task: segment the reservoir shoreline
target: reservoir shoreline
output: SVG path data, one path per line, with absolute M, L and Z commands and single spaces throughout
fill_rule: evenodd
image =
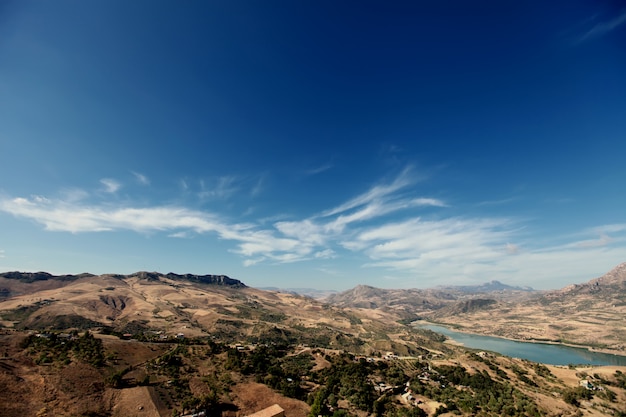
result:
M 448 339 L 446 343 L 458 345 L 473 349 L 480 349 L 493 351 L 507 356 L 518 357 L 525 355 L 534 356 L 525 358 L 535 361 L 547 363 L 543 357 L 539 360 L 536 358 L 542 348 L 539 346 L 545 346 L 546 357 L 552 357 L 549 347 L 568 349 L 570 354 L 584 357 L 580 363 L 603 361 L 607 361 L 613 364 L 617 362 L 626 364 L 626 353 L 607 349 L 600 349 L 589 346 L 545 340 L 521 339 L 483 334 L 470 331 L 460 330 L 446 323 L 440 323 L 422 320 L 411 323 L 415 327 L 428 329 L 442 334 Z M 537 346 L 534 348 L 523 348 L 524 344 Z M 470 343 L 469 347 L 466 341 L 457 339 L 467 339 Z M 488 345 L 497 345 L 496 349 Z M 524 351 L 518 356 L 520 349 Z M 555 362 L 559 359 L 550 359 Z

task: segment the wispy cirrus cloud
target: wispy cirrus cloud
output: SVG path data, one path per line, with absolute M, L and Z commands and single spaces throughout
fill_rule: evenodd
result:
M 322 217 L 327 217 L 342 213 L 350 210 L 376 201 L 380 201 L 394 195 L 397 192 L 406 187 L 414 182 L 414 180 L 410 174 L 412 169 L 409 167 L 402 171 L 400 175 L 394 179 L 391 183 L 376 185 L 366 192 L 336 207 L 326 211 L 321 214 Z
M 110 232 L 122 230 L 130 230 L 141 233 L 166 232 L 172 237 L 188 237 L 190 233 L 203 234 L 215 232 L 221 239 L 238 241 L 236 252 L 246 257 L 255 257 L 265 259 L 271 259 L 281 262 L 289 262 L 312 252 L 310 245 L 299 242 L 295 239 L 277 236 L 270 230 L 258 230 L 252 225 L 225 222 L 215 214 L 173 206 L 162 206 L 141 208 L 133 207 L 118 208 L 105 205 L 93 206 L 70 203 L 36 196 L 29 198 L 0 199 L 0 210 L 18 217 L 30 219 L 42 225 L 48 231 L 77 233 L 96 232 Z
M 236 194 L 240 187 L 238 177 L 230 175 L 227 175 L 209 179 L 210 180 L 199 180 L 200 190 L 198 193 L 198 197 L 205 199 L 227 199 Z
M 304 171 L 305 175 L 310 176 L 319 174 L 326 171 L 330 170 L 333 166 L 332 164 L 326 164 Z
M 453 262 L 463 266 L 479 262 L 491 262 L 503 256 L 506 241 L 512 237 L 512 228 L 509 221 L 502 219 L 474 219 L 452 218 L 434 221 L 426 221 L 418 218 L 395 223 L 387 224 L 364 231 L 351 240 L 343 242 L 346 248 L 364 251 L 372 261 L 367 265 L 406 270 L 428 269 L 432 264 Z
M 104 187 L 104 191 L 110 193 L 114 193 L 118 191 L 121 187 L 121 183 L 113 179 L 108 178 L 104 178 L 100 180 L 100 182 Z
M 624 9 L 616 16 L 598 23 L 597 23 L 590 29 L 581 36 L 578 41 L 583 42 L 595 38 L 603 36 L 619 28 L 626 23 L 626 9 Z
M 191 233 L 203 234 L 215 233 L 222 239 L 237 242 L 232 251 L 244 257 L 247 265 L 269 260 L 281 263 L 286 263 L 312 259 L 330 259 L 337 256 L 336 249 L 340 241 L 353 231 L 348 229 L 395 212 L 427 206 L 445 207 L 445 203 L 436 199 L 425 197 L 408 197 L 395 194 L 411 182 L 406 171 L 388 184 L 379 184 L 362 194 L 334 208 L 309 218 L 294 220 L 278 220 L 270 223 L 260 220 L 254 223 L 244 223 L 228 222 L 216 214 L 177 206 L 121 207 L 103 203 L 89 205 L 83 200 L 69 199 L 52 200 L 39 196 L 0 199 L 0 210 L 21 217 L 30 219 L 43 225 L 48 231 L 63 231 L 75 233 L 132 230 L 138 232 L 167 232 L 170 237 L 189 237 Z M 211 189 L 211 195 L 222 197 L 234 191 L 236 177 L 220 177 L 215 188 Z M 120 187 L 112 180 L 102 183 L 108 186 L 111 193 Z
M 267 180 L 267 174 L 262 174 L 256 181 L 250 192 L 251 197 L 256 197 L 258 196 L 262 193 L 265 188 Z
M 215 231 L 219 228 L 210 215 L 176 207 L 124 208 L 116 208 L 105 205 L 95 206 L 86 205 L 34 196 L 30 198 L 20 198 L 7 199 L 0 201 L 0 210 L 21 217 L 27 218 L 44 225 L 45 229 L 51 231 L 62 231 L 74 233 L 89 232 L 98 232 L 120 230 L 132 230 L 138 232 L 161 231 L 175 230 L 180 228 L 189 229 L 199 232 Z
M 224 175 L 198 180 L 199 190 L 197 193 L 198 197 L 204 200 L 227 200 L 238 195 L 243 195 L 247 194 L 250 197 L 256 197 L 262 193 L 266 184 L 267 179 L 267 175 L 262 175 L 258 177 L 231 175 Z M 182 181 L 180 187 L 186 190 L 191 188 L 188 182 Z
M 476 204 L 477 207 L 494 206 L 505 205 L 514 202 L 519 199 L 516 197 L 511 197 L 509 198 L 508 198 L 496 200 L 483 201 Z
M 150 180 L 146 175 L 133 171 L 131 171 L 137 182 L 142 185 L 150 185 Z
M 86 191 L 79 188 L 66 188 L 61 191 L 62 199 L 69 202 L 76 202 L 87 199 L 91 195 Z
M 626 224 L 610 224 L 587 229 L 578 234 L 581 238 L 563 246 L 566 248 L 587 248 L 604 247 L 615 243 L 626 242 Z
M 585 258 L 592 265 L 618 259 L 626 241 L 626 224 L 613 224 L 590 228 L 564 238 L 559 246 L 543 244 L 541 239 L 533 240 L 520 235 L 520 220 L 509 218 L 446 216 L 446 202 L 436 198 L 415 195 L 415 178 L 409 168 L 390 180 L 377 183 L 362 193 L 330 208 L 303 218 L 288 218 L 282 215 L 245 222 L 237 222 L 216 213 L 174 205 L 141 207 L 121 206 L 119 202 L 89 203 L 86 198 L 70 198 L 64 193 L 59 200 L 40 196 L 9 198 L 0 196 L 0 211 L 41 224 L 48 231 L 77 233 L 131 230 L 140 233 L 162 233 L 171 238 L 189 238 L 200 235 L 212 235 L 233 244 L 228 250 L 241 256 L 245 267 L 263 263 L 288 263 L 304 261 L 331 262 L 350 253 L 360 259 L 363 267 L 381 268 L 412 276 L 424 283 L 433 278 L 444 278 L 450 282 L 482 282 L 486 279 L 515 278 L 526 285 L 547 274 L 525 263 L 535 262 L 548 271 L 569 271 L 573 274 L 582 272 L 566 265 L 580 266 L 580 260 Z M 532 271 L 533 275 L 524 276 L 524 271 Z M 576 259 L 567 265 L 566 259 Z

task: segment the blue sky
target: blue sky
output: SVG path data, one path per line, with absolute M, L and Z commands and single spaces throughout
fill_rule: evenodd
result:
M 454 2 L 246 1 L 175 2 L 139 1 L 11 1 L 0 4 L 0 270 L 49 271 L 53 273 L 131 273 L 139 270 L 228 275 L 253 286 L 308 287 L 343 290 L 359 284 L 396 288 L 479 283 L 496 279 L 511 284 L 553 289 L 599 276 L 626 259 L 626 6 L 607 1 Z

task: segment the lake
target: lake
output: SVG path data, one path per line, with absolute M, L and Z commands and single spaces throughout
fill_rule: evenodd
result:
M 464 345 L 465 347 L 496 352 L 507 356 L 530 360 L 536 362 L 555 365 L 583 364 L 598 365 L 617 365 L 626 366 L 626 356 L 615 355 L 597 352 L 592 352 L 583 348 L 578 348 L 554 344 L 526 342 L 515 341 L 502 338 L 470 334 L 456 331 L 442 326 L 430 325 L 418 325 L 418 327 L 425 328 L 444 335 L 453 340 Z

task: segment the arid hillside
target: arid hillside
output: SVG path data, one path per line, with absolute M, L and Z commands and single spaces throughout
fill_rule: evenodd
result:
M 548 341 L 580 345 L 615 353 L 626 354 L 626 263 L 622 263 L 603 276 L 582 284 L 573 284 L 556 291 L 535 291 L 529 288 L 511 287 L 495 282 L 473 287 L 441 287 L 426 289 L 393 290 L 362 286 L 328 297 L 326 301 L 359 314 L 369 310 L 373 314 L 389 314 L 406 323 L 414 320 L 423 319 L 451 326 L 463 331 L 522 340 Z
M 418 337 L 396 321 L 396 316 L 388 313 L 352 312 L 296 294 L 260 290 L 249 287 L 237 280 L 222 276 L 200 276 L 139 272 L 131 275 L 88 275 L 56 277 L 48 274 L 10 273 L 0 274 L 0 286 L 3 290 L 4 297 L 0 299 L 0 325 L 10 329 L 59 330 L 70 328 L 85 329 L 100 327 L 109 333 L 138 335 L 151 339 L 160 338 L 209 336 L 226 341 L 256 341 L 268 339 L 315 344 L 321 343 L 367 353 L 375 348 L 408 352 L 406 342 Z
M 331 295 L 323 300 L 331 304 L 346 308 L 378 310 L 395 316 L 406 321 L 461 303 L 478 298 L 486 298 L 504 301 L 515 301 L 528 299 L 541 293 L 532 289 L 508 286 L 493 280 L 492 282 L 476 286 L 442 286 L 426 289 L 382 289 L 364 285 L 360 285 L 343 292 Z
M 215 417 L 243 417 L 273 404 L 279 404 L 289 417 L 325 416 L 346 417 L 414 417 L 444 415 L 572 415 L 613 416 L 626 414 L 626 367 L 575 368 L 548 366 L 444 343 L 443 337 L 427 330 L 412 328 L 407 321 L 416 315 L 448 312 L 456 317 L 472 317 L 511 301 L 509 291 L 528 292 L 498 288 L 487 294 L 458 290 L 408 291 L 381 290 L 363 286 L 343 295 L 345 304 L 359 305 L 344 308 L 290 293 L 257 290 L 226 276 L 165 274 L 142 272 L 129 275 L 102 275 L 54 276 L 44 273 L 1 273 L 0 327 L 0 416 L 166 417 L 199 413 Z M 593 291 L 615 283 L 612 279 L 589 284 Z M 439 294 L 437 300 L 425 298 L 424 294 Z M 621 283 L 619 270 L 611 276 Z M 421 309 L 410 307 L 418 299 Z M 370 297 L 372 304 L 363 304 Z
M 573 284 L 562 289 L 541 294 L 523 301 L 499 300 L 484 304 L 480 307 L 463 311 L 456 309 L 442 309 L 428 314 L 428 319 L 451 325 L 465 331 L 507 337 L 515 339 L 559 342 L 587 346 L 597 349 L 622 354 L 626 353 L 626 262 L 613 269 L 603 276 L 582 284 Z

